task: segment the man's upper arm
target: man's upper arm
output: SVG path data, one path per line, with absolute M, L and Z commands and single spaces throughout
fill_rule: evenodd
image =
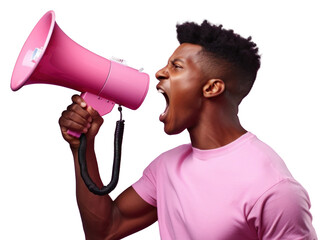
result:
M 107 239 L 120 239 L 125 236 L 129 235 L 146 227 L 157 221 L 156 182 L 156 171 L 157 161 L 154 161 L 144 170 L 143 175 L 139 180 L 117 197 L 117 198 L 114 202 L 114 211 L 112 216 L 115 221 L 112 221 L 112 224 L 110 228 L 111 236 Z
M 303 187 L 293 179 L 285 179 L 274 186 L 262 195 L 255 204 L 248 217 L 254 226 L 258 234 L 259 239 L 269 240 L 280 239 L 278 240 L 288 239 L 299 240 L 297 239 L 308 240 L 314 240 L 318 238 L 312 225 L 312 217 L 309 210 L 311 206 L 309 198 L 307 193 Z
M 157 208 L 151 205 L 142 199 L 131 186 L 121 194 L 117 198 L 114 202 L 115 207 L 114 208 L 113 219 L 116 219 L 112 223 L 111 229 L 111 233 L 108 239 L 119 239 L 143 229 L 148 226 L 157 221 Z

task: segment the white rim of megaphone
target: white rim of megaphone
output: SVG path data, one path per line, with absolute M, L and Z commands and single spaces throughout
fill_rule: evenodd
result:
M 43 56 L 46 50 L 52 35 L 54 27 L 55 27 L 55 12 L 52 10 L 50 10 L 42 16 L 42 17 L 35 26 L 29 35 L 22 48 L 19 55 L 15 65 L 11 81 L 11 89 L 15 91 L 20 89 L 28 80 L 39 63 Z M 35 34 L 34 31 L 46 18 L 49 15 L 51 15 L 51 22 L 49 27 L 47 36 L 41 50 L 42 50 L 40 54 L 37 59 L 33 62 L 35 63 L 34 66 L 29 69 L 28 73 L 23 79 L 19 79 L 15 76 L 16 70 L 17 72 L 20 66 L 21 68 L 22 62 L 22 58 L 23 60 L 25 56 L 23 56 L 24 52 L 26 52 L 25 49 L 27 46 L 32 35 Z

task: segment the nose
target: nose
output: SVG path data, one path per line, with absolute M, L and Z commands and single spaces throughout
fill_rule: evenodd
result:
M 168 78 L 169 76 L 168 77 L 167 67 L 165 67 L 163 68 L 158 71 L 157 72 L 155 75 L 158 80 L 160 81 Z

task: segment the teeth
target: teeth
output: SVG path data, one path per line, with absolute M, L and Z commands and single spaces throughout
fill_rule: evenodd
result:
M 162 89 L 158 89 L 158 92 L 162 94 L 164 94 L 164 91 Z

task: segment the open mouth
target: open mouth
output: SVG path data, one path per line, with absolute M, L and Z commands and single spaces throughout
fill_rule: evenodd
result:
M 166 118 L 169 107 L 169 100 L 168 96 L 163 89 L 157 88 L 159 89 L 157 89 L 159 93 L 161 93 L 164 97 L 166 101 L 166 107 L 164 111 L 160 116 L 160 121 L 164 121 L 165 117 Z

